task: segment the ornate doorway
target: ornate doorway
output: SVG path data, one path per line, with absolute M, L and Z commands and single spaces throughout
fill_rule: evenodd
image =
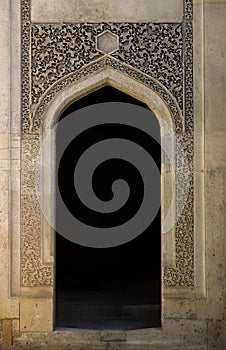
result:
M 72 104 L 62 113 L 56 135 L 56 183 L 63 198 L 72 214 L 76 215 L 82 207 L 77 206 L 77 209 L 73 209 L 76 205 L 70 185 L 70 172 L 75 170 L 72 166 L 72 159 L 80 150 L 82 139 L 72 147 L 73 139 L 70 143 L 70 152 L 64 144 L 65 136 L 61 124 L 68 116 L 74 118 L 71 127 L 78 128 L 79 120 L 79 112 L 84 107 L 91 106 L 90 113 L 90 119 L 95 118 L 95 113 L 99 112 L 98 105 L 109 108 L 109 113 L 117 114 L 118 108 L 125 107 L 121 112 L 135 113 L 142 124 L 141 114 L 144 113 L 150 124 L 154 138 L 147 134 L 141 134 L 139 130 L 129 127 L 123 123 L 117 125 L 111 124 L 109 133 L 106 128 L 99 132 L 100 140 L 120 137 L 142 145 L 154 160 L 155 164 L 150 163 L 150 167 L 156 166 L 159 172 L 159 179 L 155 187 L 156 192 L 152 195 L 159 204 L 152 214 L 152 219 L 141 232 L 122 244 L 115 243 L 107 246 L 97 247 L 92 244 L 78 244 L 71 238 L 56 232 L 56 247 L 55 251 L 56 269 L 56 312 L 55 327 L 66 327 L 92 329 L 134 329 L 156 327 L 161 327 L 161 223 L 160 200 L 160 181 L 161 159 L 160 132 L 159 124 L 153 113 L 142 103 L 128 95 L 111 87 L 107 86 L 88 95 Z M 139 201 L 143 200 L 143 191 L 147 189 L 142 187 L 139 176 L 131 166 L 126 170 L 122 162 L 114 158 L 112 164 L 108 162 L 108 167 L 104 169 L 104 173 L 92 177 L 95 194 L 101 196 L 106 204 L 109 189 L 114 181 L 121 176 L 129 185 L 131 193 L 134 192 L 123 205 L 129 207 L 123 212 L 116 210 L 115 222 L 122 220 L 122 224 L 132 217 L 140 209 Z M 61 207 L 56 199 L 56 227 L 62 227 L 60 220 L 64 219 L 61 213 Z M 101 217 L 95 224 L 101 229 L 108 228 L 112 217 L 108 216 L 106 225 Z M 150 196 L 148 204 L 151 212 L 153 198 Z M 84 219 L 90 221 L 89 213 L 84 213 Z M 119 219 L 119 215 L 126 215 L 126 219 Z M 123 133 L 123 127 L 127 127 L 127 132 Z M 76 228 L 72 228 L 76 236 Z M 102 113 L 107 110 L 102 108 Z M 116 167 L 116 173 L 112 176 Z M 152 181 L 151 176 L 148 181 Z M 114 221 L 110 224 L 114 226 Z M 92 137 L 92 133 L 88 136 Z

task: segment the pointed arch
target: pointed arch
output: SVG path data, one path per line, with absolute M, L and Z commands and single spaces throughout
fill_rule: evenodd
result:
M 174 155 L 175 144 L 174 133 L 183 133 L 183 119 L 179 107 L 170 94 L 158 83 L 141 72 L 142 77 L 148 80 L 151 86 L 155 86 L 155 90 L 140 80 L 130 76 L 124 73 L 106 65 L 107 60 L 102 60 L 103 66 L 95 71 L 95 63 L 89 66 L 89 69 L 94 70 L 94 73 L 85 74 L 85 68 L 81 74 L 76 78 L 73 74 L 61 80 L 46 92 L 35 112 L 33 126 L 33 130 L 38 130 L 44 136 L 50 133 L 58 121 L 64 110 L 75 101 L 105 86 L 111 86 L 127 94 L 144 103 L 150 108 L 157 118 L 160 126 L 161 136 L 161 144 L 164 148 L 166 144 L 171 156 L 170 162 L 165 152 L 162 152 L 161 193 L 162 224 L 164 224 L 170 205 L 169 198 L 172 198 L 175 191 L 174 173 L 175 169 L 174 162 L 175 162 Z M 45 164 L 43 168 L 44 173 L 42 176 L 45 180 L 42 185 L 42 192 L 43 196 L 42 203 L 54 222 L 54 204 L 55 192 L 54 178 L 55 136 L 49 145 L 49 148 L 42 154 Z M 173 226 L 167 233 L 162 236 L 162 248 L 164 260 L 161 265 L 164 267 L 175 266 L 175 229 Z M 42 232 L 42 262 L 52 264 L 54 254 L 52 249 L 53 244 L 49 238 L 53 236 L 50 232 L 53 229 L 44 221 Z M 171 110 L 156 87 L 165 92 L 172 104 Z M 170 213 L 170 220 L 174 221 L 174 211 Z
M 61 79 L 50 88 L 46 92 L 42 97 L 34 113 L 33 119 L 31 127 L 31 131 L 36 131 L 41 128 L 43 132 L 50 130 L 57 121 L 62 112 L 73 102 L 92 92 L 104 86 L 109 85 L 129 95 L 146 104 L 153 112 L 156 116 L 160 124 L 161 130 L 165 123 L 177 133 L 183 133 L 184 127 L 184 120 L 179 106 L 176 100 L 168 90 L 163 85 L 153 78 L 145 74 L 115 60 L 111 58 L 104 58 L 87 66 L 78 72 L 69 75 Z

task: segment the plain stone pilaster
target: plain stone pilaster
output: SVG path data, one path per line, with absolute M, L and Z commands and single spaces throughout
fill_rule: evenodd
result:
M 10 319 L 6 319 L 2 320 L 2 340 L 3 346 L 7 347 L 12 345 L 12 320 Z
M 11 79 L 11 38 L 13 34 L 11 31 L 11 1 L 7 0 L 0 0 L 0 46 L 1 50 L 0 57 L 0 79 L 1 83 L 0 96 L 0 165 L 0 257 L 1 261 L 0 268 L 1 294 L 0 292 L 0 319 L 9 319 L 18 317 L 19 313 L 19 308 L 18 301 L 10 299 L 9 288 L 10 290 L 10 210 L 9 200 L 10 194 L 10 129 L 11 93 L 10 85 Z
M 226 29 L 225 21 L 226 13 L 226 1 L 204 1 L 204 84 L 205 98 L 204 102 L 205 160 L 205 220 L 206 240 L 205 244 L 206 252 L 206 277 L 207 299 L 197 302 L 197 317 L 215 320 L 222 320 L 224 315 L 225 298 L 223 298 L 223 282 L 225 255 L 224 247 L 225 245 L 225 199 L 224 175 L 226 167 L 226 134 L 225 111 L 226 107 L 225 98 L 226 74 L 225 72 L 226 60 L 226 47 L 225 43 Z

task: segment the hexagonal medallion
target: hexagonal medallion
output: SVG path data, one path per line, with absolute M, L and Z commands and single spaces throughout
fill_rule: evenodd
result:
M 118 50 L 119 48 L 119 39 L 117 35 L 115 34 L 114 34 L 108 30 L 105 31 L 97 36 L 96 39 L 96 49 L 101 52 L 106 54 L 110 54 Z

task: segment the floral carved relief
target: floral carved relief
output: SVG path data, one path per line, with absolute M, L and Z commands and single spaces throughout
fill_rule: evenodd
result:
M 41 216 L 39 204 L 36 195 L 35 182 L 34 178 L 37 170 L 37 165 L 34 160 L 38 156 L 40 142 L 39 133 L 46 107 L 53 97 L 67 86 L 106 68 L 110 68 L 128 76 L 147 87 L 155 91 L 164 101 L 171 113 L 178 139 L 188 160 L 189 174 L 189 191 L 187 200 L 182 213 L 176 225 L 175 234 L 176 266 L 164 269 L 164 285 L 168 287 L 194 287 L 194 248 L 193 225 L 194 216 L 193 209 L 194 190 L 193 185 L 193 158 L 194 154 L 193 139 L 193 63 L 192 0 L 184 0 L 184 23 L 92 23 L 30 24 L 30 5 L 29 0 L 22 0 L 22 130 L 23 134 L 22 159 L 22 220 L 21 253 L 22 260 L 21 271 L 22 278 L 21 282 L 23 286 L 52 285 L 53 281 L 53 266 L 42 265 L 41 260 L 40 246 Z M 181 194 L 183 190 L 185 167 L 177 151 L 176 160 L 176 178 L 177 206 L 180 206 Z M 112 43 L 112 49 L 98 49 L 97 39 L 105 33 L 114 36 L 118 41 Z

